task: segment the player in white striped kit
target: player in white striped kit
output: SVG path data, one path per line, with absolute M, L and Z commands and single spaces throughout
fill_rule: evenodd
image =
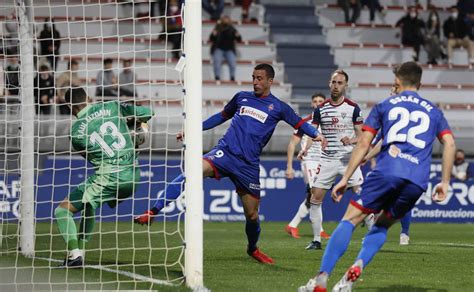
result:
M 285 229 L 289 235 L 295 238 L 300 238 L 298 228 L 299 224 L 309 213 L 311 191 L 310 191 L 316 179 L 316 173 L 321 154 L 320 142 L 315 142 L 310 148 L 306 156 L 301 161 L 301 167 L 307 191 L 307 196 L 299 207 L 297 212 L 294 217 Z M 307 142 L 310 138 L 302 133 L 300 130 L 295 131 L 290 140 L 287 151 L 287 164 L 286 175 L 287 179 L 294 179 L 293 161 L 296 145 L 301 142 L 301 149 L 304 149 Z M 311 103 L 313 110 L 325 101 L 325 95 L 320 93 L 313 94 Z M 328 239 L 329 235 L 322 229 L 319 235 L 323 238 Z M 312 119 L 312 115 L 310 115 L 303 120 L 311 123 Z M 306 249 L 314 249 L 311 243 Z
M 320 232 L 322 228 L 322 213 L 321 206 L 326 192 L 331 189 L 338 175 L 343 175 L 346 169 L 354 146 L 357 142 L 360 135 L 363 119 L 361 115 L 359 106 L 353 101 L 345 97 L 345 92 L 348 85 L 348 74 L 342 70 L 337 70 L 332 73 L 329 85 L 331 93 L 331 97 L 324 102 L 320 107 L 316 108 L 313 114 L 313 124 L 320 127 L 322 133 L 327 139 L 328 145 L 322 152 L 320 163 L 317 172 L 317 178 L 315 183 L 311 190 L 312 195 L 311 198 L 310 216 L 315 223 L 316 228 L 313 228 L 314 236 L 313 244 L 320 246 L 321 244 Z M 354 193 L 359 193 L 359 187 L 363 182 L 363 176 L 359 167 L 353 174 L 348 183 L 348 187 L 351 187 Z M 373 224 L 373 216 L 368 216 L 366 223 L 369 230 Z M 310 141 L 300 155 L 304 156 L 312 143 Z

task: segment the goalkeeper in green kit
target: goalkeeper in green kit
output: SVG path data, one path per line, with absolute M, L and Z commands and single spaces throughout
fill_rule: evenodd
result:
M 66 197 L 54 211 L 59 231 L 67 244 L 68 254 L 63 265 L 67 267 L 77 267 L 83 265 L 83 251 L 86 242 L 90 239 L 95 223 L 95 212 L 103 203 L 107 203 L 110 207 L 115 207 L 121 200 L 131 196 L 140 179 L 138 163 L 136 161 L 136 146 L 144 142 L 145 123 L 153 116 L 153 111 L 147 107 L 125 104 L 115 101 L 93 103 L 83 88 L 73 88 L 68 90 L 65 96 L 67 103 L 71 105 L 71 112 L 78 118 L 73 123 L 71 129 L 71 141 L 75 150 L 94 166 L 95 172 Z M 79 234 L 73 218 L 73 213 L 82 212 Z M 134 125 L 129 129 L 130 121 Z M 139 131 L 142 136 L 138 135 Z

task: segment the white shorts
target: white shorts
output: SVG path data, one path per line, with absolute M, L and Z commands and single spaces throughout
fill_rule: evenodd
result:
M 331 189 L 338 175 L 343 175 L 348 165 L 338 160 L 333 161 L 329 160 L 321 160 L 319 167 L 319 172 L 316 173 L 317 177 L 314 187 L 324 189 Z M 354 173 L 348 182 L 348 187 L 357 186 L 362 185 L 363 181 L 363 176 L 359 166 Z
M 319 162 L 320 161 L 309 160 L 305 161 L 304 159 L 302 162 L 301 160 L 301 167 L 304 177 L 305 184 L 309 184 L 310 187 L 314 187 L 314 184 L 316 180 L 318 170 Z

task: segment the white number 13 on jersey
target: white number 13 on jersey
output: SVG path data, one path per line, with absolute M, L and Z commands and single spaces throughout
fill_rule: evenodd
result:
M 389 120 L 393 121 L 399 119 L 390 129 L 387 136 L 387 143 L 396 142 L 407 142 L 413 145 L 418 148 L 425 148 L 426 142 L 417 138 L 417 135 L 425 133 L 429 128 L 430 123 L 430 119 L 428 115 L 421 111 L 415 111 L 411 112 L 406 109 L 401 107 L 393 107 L 389 112 Z M 410 121 L 415 122 L 415 123 L 419 122 L 419 124 L 410 128 L 406 134 L 398 133 L 403 129 L 407 127 Z
M 119 150 L 124 148 L 126 144 L 126 140 L 120 132 L 115 124 L 111 122 L 106 122 L 99 127 L 100 136 L 98 132 L 93 132 L 90 136 L 90 143 L 94 144 L 98 143 L 102 150 L 110 157 L 116 156 L 114 150 Z M 117 141 L 113 142 L 110 146 L 105 142 L 103 138 L 106 134 L 110 134 L 114 139 L 117 139 Z M 109 133 L 109 129 L 112 131 Z

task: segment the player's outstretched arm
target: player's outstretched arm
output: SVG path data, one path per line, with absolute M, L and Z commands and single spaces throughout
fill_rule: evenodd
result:
M 204 121 L 202 127 L 204 131 L 207 130 L 211 129 L 223 123 L 228 120 L 227 118 L 223 116 L 222 112 L 218 112 L 210 117 Z
M 449 133 L 442 136 L 440 140 L 443 145 L 442 168 L 442 179 L 440 183 L 435 186 L 432 196 L 433 200 L 440 202 L 446 199 L 447 194 L 449 186 L 449 183 L 451 175 L 451 171 L 453 167 L 454 159 L 456 148 L 454 139 L 453 134 Z
M 135 122 L 135 123 L 140 122 L 145 123 L 149 120 L 154 116 L 154 114 L 153 110 L 149 107 L 136 105 L 132 103 L 121 103 L 120 106 L 121 112 L 123 116 L 128 117 L 134 118 Z
M 297 144 L 301 141 L 301 137 L 295 134 L 291 136 L 287 149 L 287 168 L 285 173 L 287 179 L 293 179 L 294 177 L 293 162 L 293 158 L 296 147 Z

